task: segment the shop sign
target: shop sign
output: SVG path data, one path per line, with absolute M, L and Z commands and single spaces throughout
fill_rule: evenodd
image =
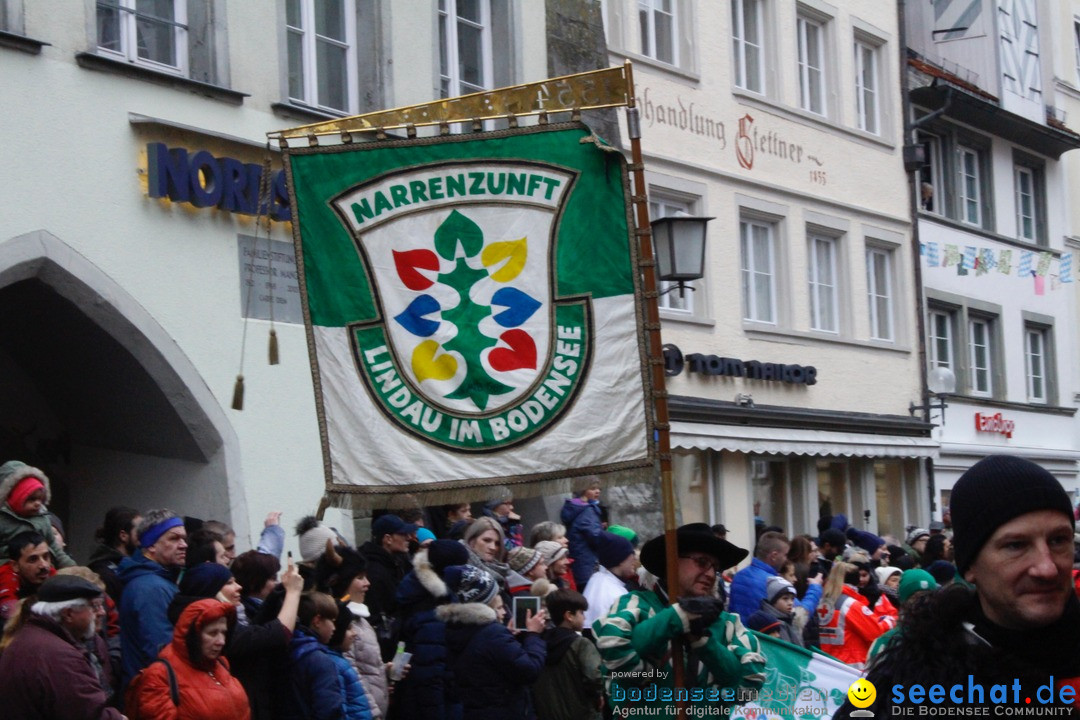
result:
M 160 142 L 147 143 L 148 195 L 154 198 L 166 198 L 174 202 L 190 204 L 198 208 L 216 207 L 225 211 L 247 215 L 258 215 L 259 195 L 263 166 L 256 163 L 245 163 L 230 157 L 216 157 L 207 150 L 190 151 L 184 148 L 171 148 Z M 275 220 L 290 221 L 291 217 L 284 171 L 278 170 L 271 176 L 271 196 L 269 206 L 261 210 Z
M 976 412 L 975 415 L 975 427 L 977 432 L 983 432 L 999 434 L 1003 435 L 1007 438 L 1011 438 L 1016 423 L 1013 420 L 1005 419 L 1001 412 L 991 415 Z
M 744 360 L 694 353 L 684 356 L 678 347 L 672 344 L 665 344 L 664 349 L 665 374 L 669 376 L 680 375 L 685 368 L 689 372 L 705 375 L 739 377 L 750 379 L 810 385 L 816 384 L 817 369 L 813 366 L 761 362 L 754 360 Z

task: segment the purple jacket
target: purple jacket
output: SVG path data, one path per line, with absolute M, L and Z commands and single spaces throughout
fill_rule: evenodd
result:
M 5 717 L 27 720 L 119 720 L 123 717 L 118 710 L 107 706 L 107 696 L 86 655 L 86 650 L 59 624 L 47 617 L 32 615 L 0 658 L 0 703 Z

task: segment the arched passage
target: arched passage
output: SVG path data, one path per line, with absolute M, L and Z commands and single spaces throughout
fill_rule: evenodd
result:
M 221 407 L 183 351 L 138 302 L 98 268 L 58 238 L 41 229 L 0 243 L 0 461 L 17 458 L 39 466 L 49 474 L 53 485 L 53 508 L 65 522 L 76 559 L 85 561 L 93 547 L 93 534 L 110 506 L 122 504 L 138 508 L 169 507 L 179 513 L 230 522 L 241 538 L 248 537 L 247 507 L 240 477 L 237 438 Z

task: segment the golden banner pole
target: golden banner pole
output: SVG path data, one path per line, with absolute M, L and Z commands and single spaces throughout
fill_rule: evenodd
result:
M 625 66 L 629 91 L 627 107 L 627 125 L 631 148 L 631 169 L 634 181 L 633 201 L 636 207 L 637 230 L 640 246 L 640 265 L 643 269 L 643 277 L 646 317 L 644 326 L 648 336 L 648 353 L 653 391 L 661 480 L 661 496 L 665 535 L 666 577 L 669 601 L 674 605 L 679 588 L 677 533 L 670 438 L 670 427 L 658 301 L 658 287 L 653 250 L 647 191 L 641 147 L 640 121 L 632 77 L 632 67 L 628 60 Z M 673 679 L 675 688 L 685 687 L 682 637 L 672 638 Z M 677 718 L 685 718 L 685 705 L 676 700 Z
M 653 392 L 665 538 L 668 596 L 673 604 L 678 592 L 678 555 L 669 417 L 658 304 L 657 281 L 640 139 L 640 121 L 632 79 L 632 64 L 628 61 L 622 66 L 590 71 L 531 83 L 311 124 L 267 133 L 268 138 L 285 145 L 291 140 L 305 139 L 315 145 L 321 137 L 338 135 L 343 143 L 354 142 L 354 136 L 373 132 L 377 138 L 385 137 L 385 130 L 404 129 L 413 137 L 417 127 L 438 126 L 443 134 L 448 133 L 450 123 L 472 123 L 472 130 L 480 130 L 484 120 L 507 119 L 514 127 L 518 117 L 539 116 L 542 124 L 550 113 L 571 112 L 575 120 L 585 110 L 626 107 L 631 151 L 630 169 L 634 183 L 633 193 L 646 313 L 644 329 L 648 335 L 648 354 Z M 685 675 L 682 637 L 672 639 L 673 680 L 675 688 L 685 687 Z M 685 718 L 685 704 L 677 701 L 677 718 Z M 326 508 L 320 505 L 320 517 Z

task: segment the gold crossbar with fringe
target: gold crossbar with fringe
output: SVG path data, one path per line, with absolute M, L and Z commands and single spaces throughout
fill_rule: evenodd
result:
M 348 133 L 427 126 L 574 111 L 626 106 L 632 96 L 629 65 L 627 65 L 580 73 L 514 86 L 408 106 L 315 123 L 267 133 L 268 138 L 279 140 Z

